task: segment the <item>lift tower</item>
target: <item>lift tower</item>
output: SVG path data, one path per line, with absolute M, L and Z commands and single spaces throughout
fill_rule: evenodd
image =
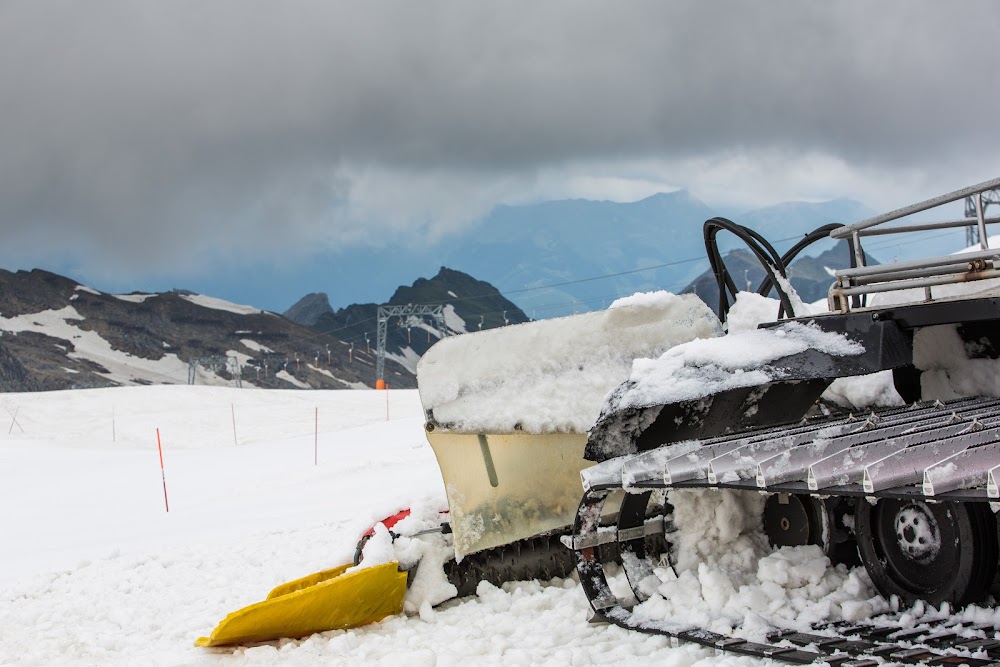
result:
M 398 317 L 408 319 L 413 317 L 428 318 L 432 319 L 443 337 L 449 334 L 445 324 L 443 305 L 432 305 L 410 304 L 404 306 L 387 304 L 378 306 L 377 317 L 377 344 L 376 377 L 377 381 L 384 382 L 385 350 L 388 320 L 392 317 Z
M 966 246 L 969 247 L 981 244 L 980 225 L 984 221 L 987 208 L 991 205 L 996 205 L 1000 204 L 1000 190 L 995 189 L 983 192 L 977 195 L 966 197 L 965 202 L 965 218 L 976 218 L 977 224 L 966 227 Z

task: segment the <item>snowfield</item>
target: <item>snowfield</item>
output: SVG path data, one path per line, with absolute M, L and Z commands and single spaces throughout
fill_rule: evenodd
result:
M 752 658 L 724 656 L 690 644 L 672 648 L 666 638 L 588 623 L 589 606 L 576 579 L 480 585 L 478 597 L 450 601 L 433 608 L 408 595 L 407 613 L 366 627 L 240 648 L 200 649 L 192 645 L 230 612 L 262 599 L 277 584 L 351 560 L 358 537 L 378 520 L 406 507 L 430 517 L 445 506 L 445 494 L 433 453 L 425 438 L 417 391 L 276 391 L 195 386 L 151 386 L 25 394 L 0 394 L 0 502 L 4 508 L 0 558 L 0 665 L 654 665 L 714 667 L 762 663 Z M 774 624 L 803 629 L 815 621 L 864 618 L 887 608 L 862 568 L 832 567 L 816 546 L 770 551 L 760 531 L 759 498 L 704 489 L 675 498 L 677 573 L 661 567 L 642 586 L 652 596 L 636 611 L 643 619 L 676 619 L 759 638 Z M 998 611 L 969 609 L 980 622 L 997 621 Z M 157 430 L 162 444 L 164 468 L 161 474 Z M 406 548 L 404 538 L 386 548 Z
M 0 664 L 5 665 L 511 665 L 730 665 L 758 663 L 748 658 L 720 657 L 696 646 L 669 647 L 667 639 L 587 623 L 589 607 L 576 581 L 514 583 L 499 589 L 483 584 L 479 598 L 456 600 L 415 615 L 395 617 L 368 627 L 237 649 L 198 649 L 192 643 L 231 611 L 260 599 L 278 583 L 350 560 L 358 537 L 375 521 L 413 503 L 444 506 L 444 493 L 434 457 L 423 435 L 421 410 L 416 391 L 358 391 L 274 391 L 193 386 L 159 386 L 0 395 L 0 502 L 4 508 L 0 560 Z M 161 435 L 170 513 L 165 508 L 155 430 Z

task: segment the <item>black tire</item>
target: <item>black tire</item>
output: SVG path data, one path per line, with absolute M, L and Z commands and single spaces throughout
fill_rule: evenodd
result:
M 883 596 L 897 595 L 907 607 L 920 599 L 937 606 L 945 602 L 958 607 L 984 600 L 997 570 L 998 550 L 996 521 L 987 503 L 926 502 L 918 499 L 902 500 L 885 498 L 873 505 L 865 501 L 856 502 L 855 517 L 858 547 L 863 562 L 875 585 Z

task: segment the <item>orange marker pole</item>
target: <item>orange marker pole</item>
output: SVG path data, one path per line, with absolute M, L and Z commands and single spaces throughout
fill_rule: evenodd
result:
M 167 488 L 165 480 L 165 473 L 163 459 L 162 448 L 159 429 L 156 429 L 157 441 L 161 470 L 161 475 L 163 486 L 165 504 L 166 512 L 169 512 L 169 506 L 167 494 Z

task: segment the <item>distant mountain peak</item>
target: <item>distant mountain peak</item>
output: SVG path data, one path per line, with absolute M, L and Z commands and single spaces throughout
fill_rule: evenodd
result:
M 319 293 L 310 293 L 303 297 L 282 314 L 287 318 L 299 324 L 306 326 L 314 326 L 324 314 L 333 313 L 327 293 L 317 292 Z
M 646 197 L 639 201 L 664 199 L 671 200 L 696 199 L 690 192 L 689 190 L 685 188 L 669 191 L 660 191 Z

